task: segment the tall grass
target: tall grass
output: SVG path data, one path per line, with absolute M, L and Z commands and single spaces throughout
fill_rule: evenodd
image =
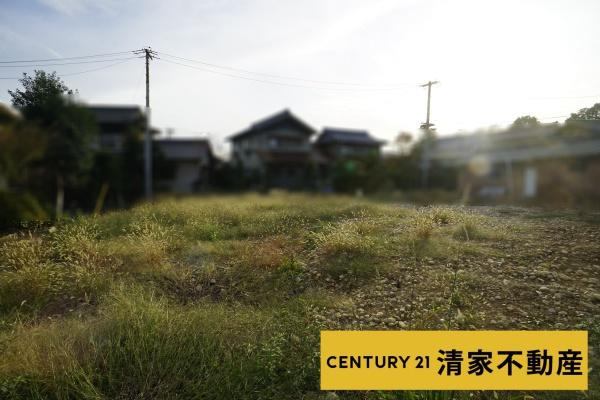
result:
M 336 224 L 329 224 L 322 231 L 313 233 L 309 238 L 314 245 L 313 255 L 315 264 L 328 275 L 337 279 L 344 279 L 348 282 L 355 282 L 376 276 L 383 266 L 380 259 L 381 249 L 378 242 L 373 236 L 377 228 L 376 224 L 371 221 L 353 219 Z
M 259 309 L 241 306 L 230 308 L 215 304 L 196 304 L 192 307 L 178 306 L 135 287 L 120 287 L 100 309 L 97 315 L 84 320 L 74 319 L 40 324 L 32 329 L 24 326 L 19 328 L 13 341 L 8 344 L 0 361 L 0 387 L 6 397 L 73 398 L 254 398 L 293 397 L 315 390 L 314 384 L 318 376 L 318 327 L 310 320 L 303 304 L 298 302 L 281 305 L 276 309 Z
M 167 200 L 123 211 L 65 221 L 45 231 L 25 232 L 0 238 L 0 398 L 99 398 L 318 398 L 337 396 L 319 392 L 318 343 L 319 326 L 314 309 L 336 308 L 336 299 L 350 298 L 352 290 L 387 276 L 391 280 L 408 263 L 427 258 L 451 261 L 459 251 L 484 251 L 482 245 L 498 236 L 489 228 L 490 220 L 459 208 L 445 207 L 408 208 L 344 196 L 269 195 L 213 196 L 199 199 Z M 346 398 L 449 398 L 447 393 L 339 393 Z M 459 304 L 460 294 L 454 293 L 453 305 Z

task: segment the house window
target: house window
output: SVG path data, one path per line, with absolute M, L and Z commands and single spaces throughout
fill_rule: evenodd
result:
M 298 138 L 280 137 L 272 140 L 276 140 L 276 146 L 281 148 L 284 149 L 296 149 L 302 147 L 304 143 L 302 139 Z
M 115 135 L 101 135 L 100 138 L 100 148 L 107 151 L 113 152 L 117 152 L 121 150 L 121 138 Z

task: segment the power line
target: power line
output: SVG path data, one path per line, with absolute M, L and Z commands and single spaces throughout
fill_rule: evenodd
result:
M 173 58 L 214 68 L 228 70 L 248 74 L 269 77 L 276 79 L 289 80 L 314 83 L 328 85 L 344 85 L 373 90 L 389 90 L 396 89 L 400 86 L 409 87 L 413 87 L 417 85 L 402 83 L 363 83 L 353 82 L 331 81 L 311 79 L 275 74 L 264 73 L 210 62 L 197 59 L 186 58 L 163 52 L 159 52 L 153 51 L 153 53 Z M 0 61 L 0 64 L 35 63 L 57 61 L 77 60 L 135 53 L 135 51 L 123 51 L 79 56 L 41 59 Z M 251 80 L 259 82 L 287 86 L 329 90 L 338 90 L 341 88 L 315 87 L 288 83 L 263 80 L 255 78 L 223 73 L 223 72 L 206 69 L 181 63 L 163 58 L 163 61 L 169 62 L 211 73 L 219 74 L 235 78 Z M 15 68 L 71 65 L 91 63 L 97 63 L 124 60 L 127 58 L 115 58 L 111 59 L 44 64 L 10 65 L 0 65 L 5 68 L 15 67 Z M 595 98 L 600 97 L 600 93 L 595 95 L 569 96 L 543 97 L 529 97 L 532 99 L 564 99 Z M 85 70 L 77 73 L 63 75 L 74 75 L 87 72 Z M 0 79 L 20 79 L 9 77 L 0 77 Z
M 43 62 L 68 60 L 81 59 L 101 57 L 119 55 L 132 53 L 132 51 L 126 51 L 122 52 L 118 52 L 90 55 L 70 57 L 53 58 L 47 59 L 23 60 L 1 61 L 0 60 L 0 64 L 21 63 Z
M 128 57 L 124 58 L 117 58 L 101 60 L 85 61 L 72 62 L 58 63 L 43 64 L 13 65 L 0 65 L 0 68 L 16 68 L 39 67 L 51 66 L 74 65 L 83 64 L 100 63 L 114 61 L 127 60 L 136 58 L 140 57 Z
M 72 73 L 69 73 L 58 75 L 62 77 L 67 76 L 69 76 L 78 75 L 87 73 L 101 70 L 125 63 L 133 59 L 137 58 L 138 57 L 133 57 L 121 61 L 100 67 L 83 71 L 76 72 Z
M 259 72 L 218 64 L 195 59 L 185 58 L 162 52 L 157 52 L 148 48 L 139 50 L 69 57 L 44 59 L 26 60 L 0 61 L 0 68 L 21 68 L 103 63 L 114 61 L 118 62 L 96 68 L 57 75 L 60 77 L 84 74 L 113 67 L 133 59 L 146 58 L 146 64 L 152 58 L 208 73 L 239 79 L 280 86 L 330 91 L 355 92 L 375 92 L 400 90 L 400 86 L 417 88 L 418 85 L 402 83 L 362 83 L 319 80 Z M 565 99 L 596 98 L 600 95 L 583 95 L 581 96 L 544 97 L 531 97 L 531 99 Z M 139 56 L 103 59 L 85 60 L 90 59 L 116 56 L 126 54 L 134 54 Z M 570 115 L 565 115 L 537 118 L 541 120 L 557 119 L 569 117 Z M 330 86 L 317 86 L 286 82 L 285 80 L 291 81 L 312 83 Z M 0 77 L 0 80 L 17 80 L 22 78 L 16 77 Z M 256 77 L 246 76 L 242 74 L 261 76 L 274 79 L 263 79 Z M 424 125 L 430 126 L 429 117 L 429 95 L 428 98 L 428 116 L 427 121 Z M 427 86 L 430 93 L 431 85 L 438 82 L 430 82 L 422 86 Z M 181 60 L 198 65 L 192 65 L 174 60 Z M 52 62 L 47 64 L 32 64 L 32 63 Z M 513 121 L 506 121 L 498 124 L 510 123 Z M 19 63 L 28 63 L 30 64 L 16 65 Z M 157 57 L 157 54 L 168 58 Z M 66 61 L 53 63 L 53 61 Z M 353 86 L 351 87 L 338 87 L 340 86 Z
M 341 91 L 355 92 L 358 91 L 365 92 L 398 90 L 401 88 L 349 88 L 323 87 L 313 86 L 268 80 L 232 74 L 227 72 L 217 71 L 206 68 L 195 66 L 174 61 L 158 57 L 157 59 L 165 62 L 179 65 L 205 72 L 216 74 L 233 78 L 241 79 L 263 83 L 282 86 L 320 90 Z
M 356 86 L 359 88 L 385 90 L 400 89 L 396 86 L 415 87 L 416 85 L 404 83 L 368 83 L 346 82 L 318 80 L 282 75 L 259 72 L 209 62 L 201 60 L 182 57 L 160 51 L 156 51 L 157 54 L 172 58 L 202 65 L 208 67 L 227 70 L 241 73 L 268 77 L 283 80 L 289 80 L 329 85 L 338 85 Z M 285 82 L 279 82 L 250 77 L 228 74 L 224 72 L 212 69 L 199 67 L 186 64 L 172 60 L 161 58 L 164 61 L 211 73 L 243 79 L 252 80 L 264 83 L 277 84 L 285 86 L 302 87 L 314 89 L 322 89 L 327 90 L 336 88 L 306 86 L 298 84 L 292 84 Z M 547 97 L 535 97 L 535 99 L 551 99 L 574 98 L 590 98 L 599 97 L 599 95 L 585 95 L 583 96 Z
M 309 79 L 297 77 L 274 74 L 259 72 L 218 64 L 208 62 L 200 60 L 185 58 L 162 52 L 157 52 L 158 54 L 180 60 L 199 64 L 215 68 L 228 70 L 238 72 L 254 75 L 269 77 L 277 79 L 300 81 L 312 83 L 331 85 L 339 85 L 371 87 L 386 87 L 393 86 L 412 87 L 417 85 L 405 83 L 364 83 L 350 82 L 330 81 Z
M 61 77 L 78 75 L 96 71 L 105 69 L 118 65 L 125 63 L 132 59 L 136 58 L 138 57 L 133 57 L 115 63 L 96 68 L 80 71 L 71 73 L 67 73 L 58 75 L 57 76 Z M 23 77 L 0 77 L 0 80 L 18 80 L 22 78 Z

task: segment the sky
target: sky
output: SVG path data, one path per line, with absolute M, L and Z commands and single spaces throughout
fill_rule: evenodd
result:
M 600 101 L 600 27 L 600 1 L 524 0 L 481 1 L 385 0 L 198 0 L 194 1 L 62 0 L 0 0 L 0 61 L 49 59 L 131 51 L 149 46 L 159 54 L 150 67 L 150 93 L 152 124 L 161 130 L 172 129 L 174 137 L 200 135 L 209 137 L 218 153 L 226 152 L 226 137 L 267 116 L 287 108 L 317 130 L 326 126 L 368 130 L 376 137 L 390 141 L 402 130 L 417 134 L 419 125 L 425 121 L 427 90 L 419 85 L 432 80 L 440 81 L 432 87 L 431 118 L 440 135 L 470 132 L 477 129 L 505 126 L 520 115 L 533 115 L 545 122 L 562 121 L 571 113 Z M 69 87 L 77 89 L 81 100 L 90 104 L 145 104 L 144 60 L 125 53 L 105 57 L 78 59 L 82 64 L 35 67 L 58 73 Z M 6 66 L 0 63 L 0 78 L 14 78 L 35 68 Z M 20 86 L 16 79 L 0 79 L 0 102 L 11 102 L 7 90 Z

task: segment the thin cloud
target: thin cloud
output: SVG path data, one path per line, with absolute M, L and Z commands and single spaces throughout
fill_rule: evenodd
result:
M 40 4 L 50 8 L 62 14 L 69 16 L 73 16 L 89 12 L 95 10 L 101 11 L 107 14 L 114 15 L 116 11 L 117 2 L 113 0 L 38 0 Z
M 5 26 L 0 26 L 0 43 L 4 43 L 4 46 L 0 50 L 4 54 L 9 50 L 19 47 L 24 53 L 26 49 L 28 53 L 40 55 L 37 51 L 41 50 L 45 56 L 45 53 L 57 58 L 63 57 L 62 54 L 50 47 L 42 43 L 37 39 L 33 40 Z

